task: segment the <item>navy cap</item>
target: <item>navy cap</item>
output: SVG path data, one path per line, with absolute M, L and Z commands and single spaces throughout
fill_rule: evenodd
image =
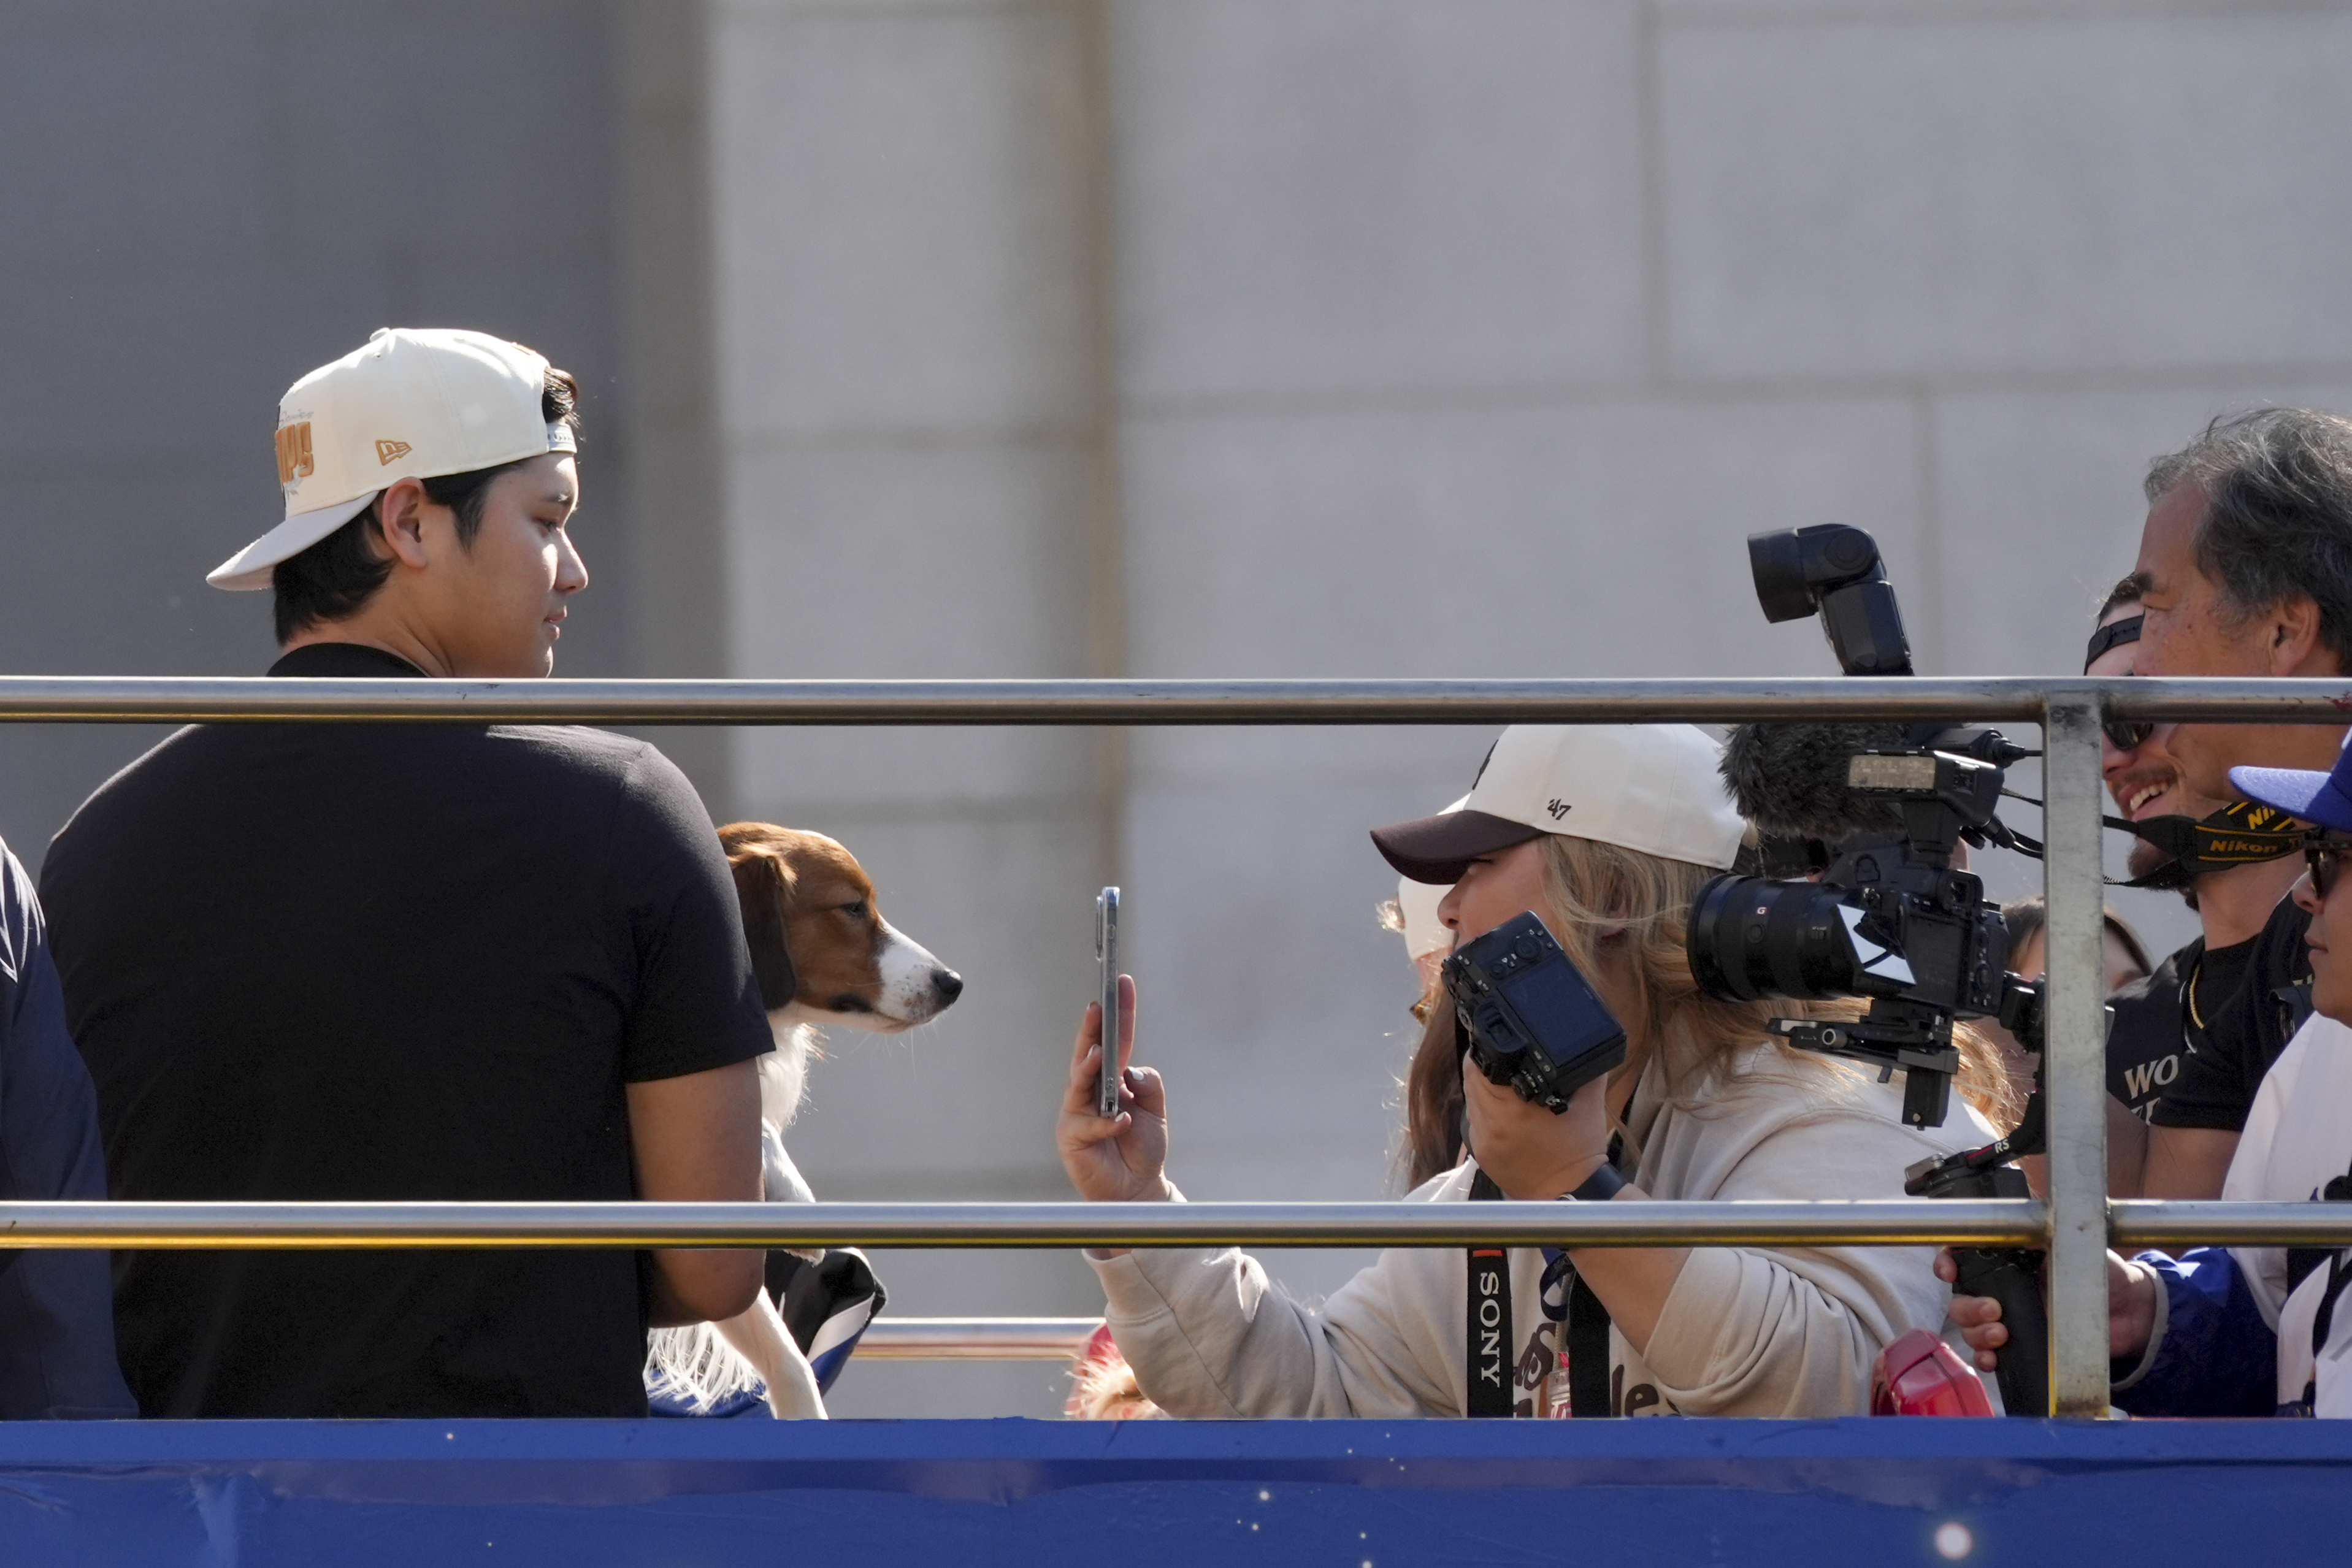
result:
M 2295 818 L 2340 831 L 2352 832 L 2352 749 L 2345 751 L 2331 772 L 2238 766 L 2229 771 L 2232 783 L 2252 800 L 2285 811 Z

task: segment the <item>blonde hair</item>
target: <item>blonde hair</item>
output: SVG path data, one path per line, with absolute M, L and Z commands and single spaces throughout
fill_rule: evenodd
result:
M 1769 1039 L 1766 1022 L 1771 1016 L 1859 1017 L 1862 1002 L 1727 1001 L 1706 996 L 1698 988 L 1685 952 L 1688 911 L 1700 889 L 1717 871 L 1589 839 L 1547 834 L 1542 840 L 1542 878 L 1548 926 L 1627 1030 L 1630 1054 L 1621 1071 L 1636 1080 L 1654 1058 L 1668 1101 L 1691 1109 L 1735 1094 L 1742 1080 L 1814 1081 L 1827 1092 L 1856 1081 L 1863 1070 L 1834 1059 L 1773 1043 L 1773 1065 L 1736 1067 L 1740 1059 Z M 1964 1098 L 2000 1128 L 2015 1123 L 2014 1092 L 1991 1043 L 1963 1025 L 1954 1030 L 1962 1065 L 1955 1082 Z

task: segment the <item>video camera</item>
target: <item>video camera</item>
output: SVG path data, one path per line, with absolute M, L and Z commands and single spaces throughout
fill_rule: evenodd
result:
M 1902 738 L 1815 762 L 1837 771 L 1828 779 L 1759 779 L 1740 803 L 1749 816 L 1804 816 L 1825 793 L 1850 792 L 1848 817 L 1878 815 L 1900 825 L 1814 846 L 1817 881 L 1721 875 L 1701 889 L 1688 920 L 1687 954 L 1701 989 L 1720 999 L 1869 998 L 1869 1011 L 1853 1023 L 1780 1018 L 1770 1027 L 1793 1045 L 1906 1073 L 1903 1120 L 1919 1128 L 1942 1124 L 1958 1058 L 1950 1040 L 1957 1019 L 1994 1018 L 2032 1051 L 2039 1051 L 2042 990 L 2007 972 L 2011 943 L 1998 907 L 1984 899 L 1981 879 L 1952 864 L 1958 843 L 2023 845 L 1995 816 L 2010 764 L 2032 754 L 1990 729 L 1929 725 L 1902 731 Z M 1775 622 L 1818 611 L 1844 674 L 1908 675 L 1912 669 L 1899 612 L 1872 536 L 1858 528 L 1832 525 L 1753 536 L 1748 544 L 1759 601 Z
M 2042 988 L 2008 972 L 2011 939 L 1998 907 L 1984 900 L 1980 878 L 1952 864 L 1958 843 L 1998 844 L 2037 855 L 2042 846 L 2010 831 L 1995 814 L 2010 765 L 2032 754 L 1990 728 L 1906 726 L 1885 739 L 1848 749 L 1844 726 L 1744 727 L 1727 753 L 1743 815 L 1799 828 L 1814 880 L 1721 875 L 1701 888 L 1688 919 L 1687 953 L 1701 990 L 1722 1000 L 1869 998 L 1868 1011 L 1853 1023 L 1776 1018 L 1772 1030 L 1798 1047 L 1906 1073 L 1902 1119 L 1916 1128 L 1942 1124 L 1959 1055 L 1951 1040 L 1957 1019 L 1994 1018 L 2037 1058 L 2042 1047 Z M 1751 536 L 1751 569 L 1767 620 L 1777 622 L 1816 613 L 1847 675 L 1908 675 L 1913 673 L 1899 612 L 1874 538 L 1859 528 L 1831 525 Z M 2000 1385 L 2010 1414 L 2040 1416 L 2046 1407 L 2046 1322 L 2037 1251 L 1955 1248 L 1961 1291 L 2000 1300 L 2011 1338 L 2000 1355 Z M 2043 1149 L 2043 1106 L 2037 1088 L 2017 1129 L 1989 1145 L 1915 1165 L 1906 1172 L 1906 1194 L 1938 1197 L 2027 1197 L 2027 1181 L 2011 1160 Z M 1759 759 L 1800 762 L 1777 770 Z M 1756 738 L 1780 732 L 1778 747 Z

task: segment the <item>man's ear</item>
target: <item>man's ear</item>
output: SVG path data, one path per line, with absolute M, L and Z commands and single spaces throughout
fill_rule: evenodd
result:
M 2265 617 L 2267 639 L 2266 653 L 2272 675 L 2345 674 L 2321 639 L 2322 619 L 2318 606 L 2312 597 L 2297 595 L 2283 601 Z
M 752 851 L 732 861 L 730 864 L 753 970 L 765 1008 L 771 1011 L 791 1005 L 797 992 L 796 973 L 788 949 L 786 915 L 792 890 L 793 873 L 780 856 Z
M 427 553 L 422 532 L 422 510 L 428 502 L 422 482 L 413 477 L 397 480 L 383 493 L 376 504 L 381 537 L 388 552 L 402 565 L 419 570 L 426 564 Z

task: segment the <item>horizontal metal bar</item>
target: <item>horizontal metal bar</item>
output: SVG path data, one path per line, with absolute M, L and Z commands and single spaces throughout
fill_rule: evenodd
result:
M 0 1202 L 0 1248 L 141 1247 L 171 1249 L 692 1246 L 977 1248 L 1253 1245 L 1317 1247 L 1496 1243 L 1590 1246 L 1952 1243 L 2039 1246 L 2047 1239 L 2044 1207 L 2026 1200 L 1866 1200 L 1770 1203 L 1622 1202 L 1605 1205 L 1366 1203 L 1022 1204 L 310 1203 Z M 2119 1248 L 2194 1244 L 2352 1246 L 2352 1206 L 2127 1200 L 2111 1205 L 2110 1232 Z
M 1245 1245 L 1320 1247 L 1501 1243 L 1591 1246 L 1954 1243 L 2041 1246 L 2047 1237 L 2043 1206 L 2020 1200 L 1871 1200 L 1768 1203 L 1641 1202 L 1599 1205 L 1238 1203 L 1120 1206 L 1076 1204 L 245 1203 L 0 1202 L 0 1248 L 139 1247 L 142 1249 L 692 1246 L 978 1248 Z M 2110 1205 L 2110 1232 L 2118 1248 L 2201 1244 L 2352 1246 L 2352 1206 L 2126 1200 Z
M 1902 1200 L 1763 1203 L 1615 1202 L 1607 1204 L 1247 1203 L 1139 1204 L 392 1203 L 0 1203 L 0 1247 L 277 1248 L 820 1246 L 972 1248 L 1259 1245 L 1306 1247 L 1501 1244 L 1582 1246 L 1965 1243 L 2040 1245 L 2047 1233 L 2043 1207 L 2029 1200 Z
M 858 1359 L 936 1360 L 1068 1360 L 1102 1324 L 1101 1318 L 898 1318 L 885 1316 L 871 1322 L 857 1343 Z
M 2276 1247 L 2310 1246 L 2334 1249 L 2352 1246 L 2352 1205 L 2316 1203 L 2121 1200 L 2109 1204 L 2111 1245 L 2123 1251 L 2200 1245 Z
M 2098 689 L 2116 716 L 2347 723 L 2352 716 L 2352 688 L 2325 680 L 1916 679 L 1309 681 L 1085 680 L 934 681 L 350 680 L 223 677 L 0 676 L 0 722 L 131 722 L 325 721 L 841 726 L 1466 724 L 1867 718 L 2039 722 L 2046 693 Z

